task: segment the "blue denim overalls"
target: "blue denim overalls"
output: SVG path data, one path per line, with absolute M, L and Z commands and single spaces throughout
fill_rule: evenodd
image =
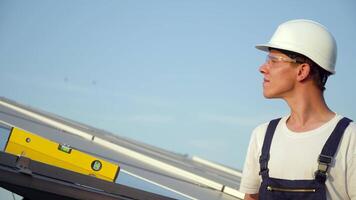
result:
M 325 183 L 327 176 L 327 171 L 337 149 L 344 131 L 351 121 L 350 119 L 344 118 L 340 120 L 326 142 L 317 161 L 319 162 L 318 169 L 315 173 L 315 179 L 309 180 L 288 180 L 273 178 L 269 177 L 269 172 L 268 165 L 270 148 L 274 132 L 280 120 L 280 118 L 271 121 L 268 126 L 265 137 L 259 162 L 260 162 L 260 174 L 262 177 L 262 182 L 259 191 L 259 199 L 262 200 L 326 200 L 326 190 Z

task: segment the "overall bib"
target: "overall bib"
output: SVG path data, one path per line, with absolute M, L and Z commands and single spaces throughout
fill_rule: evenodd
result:
M 274 132 L 280 120 L 280 118 L 271 121 L 268 126 L 262 148 L 262 152 L 259 160 L 260 164 L 260 174 L 262 177 L 262 182 L 259 191 L 259 199 L 262 200 L 326 200 L 326 188 L 325 184 L 328 169 L 337 149 L 342 136 L 346 128 L 352 120 L 345 118 L 340 120 L 324 145 L 318 160 L 318 169 L 315 173 L 315 178 L 311 180 L 288 180 L 269 177 L 269 172 L 268 165 L 270 148 Z

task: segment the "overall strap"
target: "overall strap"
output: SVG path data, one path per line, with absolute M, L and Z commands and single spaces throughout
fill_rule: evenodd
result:
M 335 128 L 325 143 L 320 155 L 319 154 L 318 163 L 319 161 L 318 169 L 315 173 L 315 179 L 320 182 L 324 183 L 326 181 L 327 175 L 328 174 L 326 174 L 338 147 L 344 132 L 347 127 L 352 120 L 348 119 L 349 118 L 343 117 L 337 124 Z
M 267 129 L 263 144 L 262 149 L 261 155 L 259 159 L 260 167 L 260 171 L 259 173 L 262 177 L 264 179 L 268 177 L 268 171 L 269 173 L 268 167 L 268 163 L 270 156 L 270 149 L 273 136 L 276 128 L 281 118 L 279 118 L 277 119 L 271 120 L 267 128 Z

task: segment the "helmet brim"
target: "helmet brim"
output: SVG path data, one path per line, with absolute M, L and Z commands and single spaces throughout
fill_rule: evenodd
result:
M 269 49 L 272 48 L 284 50 L 291 51 L 293 51 L 293 49 L 286 48 L 285 46 L 277 45 L 268 43 L 266 44 L 259 44 L 254 47 L 257 48 L 257 49 L 262 51 L 269 52 Z
M 259 44 L 254 47 L 259 50 L 268 52 L 269 50 L 270 45 L 266 44 Z

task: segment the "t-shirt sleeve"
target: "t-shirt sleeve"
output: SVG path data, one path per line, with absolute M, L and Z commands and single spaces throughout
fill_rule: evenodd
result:
M 244 193 L 250 194 L 254 194 L 258 193 L 261 181 L 261 179 L 259 175 L 259 167 L 260 145 L 261 145 L 258 139 L 258 135 L 261 135 L 261 131 L 263 131 L 262 125 L 253 130 L 250 141 L 244 165 L 242 179 L 240 184 L 240 188 L 239 190 Z
M 348 195 L 349 196 L 351 200 L 356 200 L 356 189 L 355 191 L 356 185 L 356 124 L 354 123 L 352 123 L 348 128 L 352 133 L 351 137 L 350 146 L 351 154 L 349 162 L 348 160 L 347 173 L 347 178 L 346 176 L 347 184 L 346 182 Z
M 351 165 L 348 170 L 348 175 L 347 177 L 348 181 L 347 186 L 347 190 L 349 194 L 350 199 L 352 200 L 356 200 L 356 189 L 355 191 L 356 185 L 356 153 L 354 153 L 352 159 Z

